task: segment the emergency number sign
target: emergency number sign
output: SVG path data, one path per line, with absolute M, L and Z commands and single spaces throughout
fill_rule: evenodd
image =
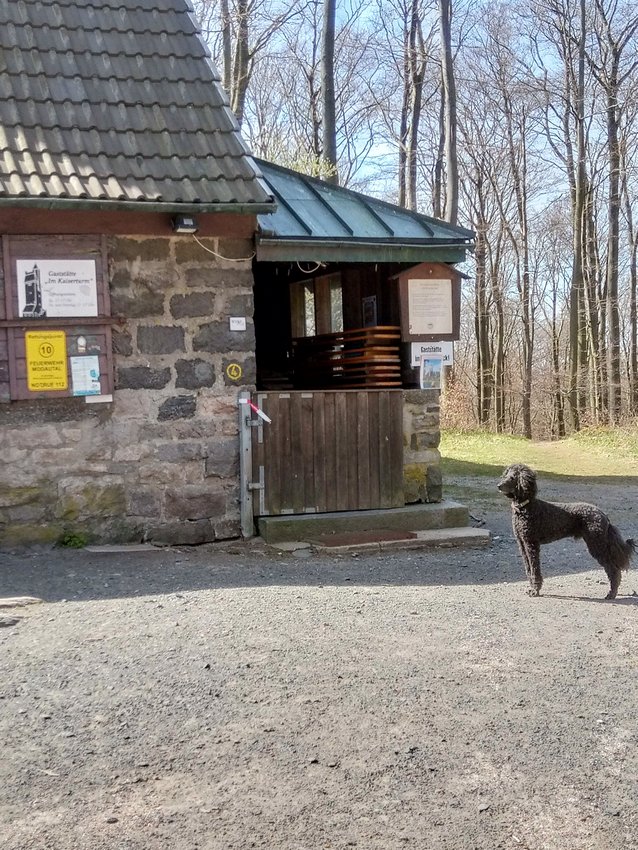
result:
M 25 332 L 25 340 L 27 383 L 28 389 L 33 392 L 67 390 L 68 384 L 66 336 L 65 331 L 54 331 L 41 330 Z

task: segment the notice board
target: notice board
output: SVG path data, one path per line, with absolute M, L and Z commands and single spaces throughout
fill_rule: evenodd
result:
M 114 382 L 110 307 L 107 271 L 106 239 L 101 236 L 30 237 L 26 236 L 3 236 L 3 249 L 5 284 L 4 315 L 0 315 L 0 334 L 5 340 L 9 373 L 10 400 L 75 396 L 102 400 L 112 397 Z
M 423 263 L 397 274 L 401 320 L 401 337 L 403 342 L 452 341 L 459 339 L 460 327 L 461 274 L 451 266 L 441 263 Z

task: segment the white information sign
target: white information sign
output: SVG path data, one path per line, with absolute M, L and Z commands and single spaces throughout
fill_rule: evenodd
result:
M 78 317 L 98 316 L 98 310 L 96 265 L 94 260 L 48 259 L 16 260 L 19 314 L 21 318 Z
M 86 355 L 84 356 L 74 356 L 70 357 L 71 374 L 72 384 L 72 391 L 74 396 L 80 396 L 97 395 L 101 394 L 99 363 L 99 357 L 96 355 Z
M 452 341 L 439 341 L 435 342 L 415 342 L 411 343 L 411 366 L 416 367 L 420 365 L 423 356 L 441 358 L 444 365 L 452 365 L 454 361 L 453 354 L 454 346 Z
M 452 282 L 448 279 L 408 279 L 408 309 L 409 333 L 413 335 L 448 334 L 453 333 L 452 312 Z

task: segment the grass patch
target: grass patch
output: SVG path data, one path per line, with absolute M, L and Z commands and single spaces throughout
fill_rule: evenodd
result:
M 603 428 L 599 427 L 585 429 L 569 438 L 573 445 L 596 451 L 599 456 L 608 457 L 619 456 L 621 460 L 634 462 L 638 461 L 638 428 Z
M 526 463 L 544 475 L 594 478 L 601 480 L 623 480 L 630 476 L 638 476 L 638 428 L 590 428 L 559 441 L 529 441 L 520 437 L 482 432 L 470 432 L 448 431 L 442 432 L 440 448 L 444 478 L 459 476 L 481 476 L 497 478 L 505 467 L 514 462 Z
M 78 549 L 85 548 L 88 542 L 88 539 L 86 535 L 80 532 L 65 531 L 60 536 L 57 542 L 57 546 L 64 548 L 71 548 Z

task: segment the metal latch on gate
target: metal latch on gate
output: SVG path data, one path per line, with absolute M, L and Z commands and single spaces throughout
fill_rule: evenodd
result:
M 246 404 L 263 420 L 268 423 L 272 422 L 271 418 L 260 408 L 256 405 L 249 399 L 245 398 L 241 398 L 237 400 L 239 404 Z M 249 423 L 254 426 L 260 425 L 257 421 Z

